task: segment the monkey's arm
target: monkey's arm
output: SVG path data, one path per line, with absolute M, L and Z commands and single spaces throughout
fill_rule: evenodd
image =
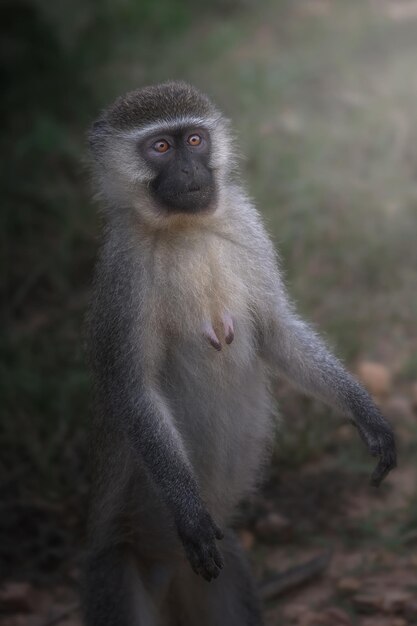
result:
M 217 577 L 224 563 L 216 545 L 216 539 L 221 540 L 223 535 L 207 511 L 200 495 L 199 489 L 180 437 L 176 429 L 167 404 L 157 388 L 138 372 L 134 362 L 130 360 L 132 351 L 126 349 L 123 363 L 118 362 L 118 374 L 112 376 L 105 381 L 107 404 L 107 410 L 113 420 L 117 420 L 127 439 L 130 446 L 143 461 L 148 474 L 171 513 L 178 533 L 192 567 L 196 573 L 202 575 L 207 581 Z
M 362 439 L 373 456 L 379 457 L 379 462 L 372 475 L 372 484 L 378 486 L 384 478 L 396 465 L 396 450 L 393 431 L 367 392 L 352 375 L 348 373 L 336 357 L 331 353 L 318 335 L 294 313 L 287 301 L 281 297 L 272 321 L 264 335 L 264 355 L 271 365 L 276 367 L 285 378 L 305 392 L 338 409 L 348 416 L 357 428 Z
M 155 386 L 138 377 L 127 394 L 130 398 L 124 418 L 125 430 L 131 445 L 144 461 L 150 477 L 158 489 L 163 499 L 172 513 L 179 536 L 184 546 L 188 558 L 195 572 L 202 575 L 207 581 L 217 577 L 223 565 L 223 560 L 216 546 L 216 539 L 221 540 L 223 535 L 207 511 L 199 493 L 199 489 L 186 453 L 165 400 Z
M 132 280 L 123 264 L 124 273 L 98 268 L 98 278 L 89 323 L 89 347 L 90 361 L 94 374 L 98 407 L 103 416 L 102 425 L 122 431 L 131 450 L 141 458 L 151 481 L 171 513 L 178 533 L 194 571 L 208 580 L 217 577 L 223 562 L 216 545 L 216 539 L 222 539 L 222 533 L 206 510 L 195 476 L 169 406 L 158 384 L 160 363 L 163 357 L 163 348 L 151 327 L 147 326 L 142 330 L 140 290 L 132 288 Z

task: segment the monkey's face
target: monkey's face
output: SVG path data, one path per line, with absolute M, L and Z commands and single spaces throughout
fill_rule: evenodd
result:
M 118 98 L 92 126 L 89 137 L 97 189 L 105 200 L 103 205 L 108 216 L 119 216 L 126 212 L 153 226 L 164 228 L 205 219 L 226 205 L 220 201 L 227 193 L 227 182 L 235 166 L 233 143 L 228 122 L 203 93 L 182 82 L 169 82 L 136 90 Z
M 176 212 L 195 213 L 208 210 L 214 206 L 216 186 L 212 169 L 210 165 L 211 142 L 208 130 L 200 127 L 179 128 L 149 136 L 140 143 L 139 148 L 142 157 L 150 169 L 155 173 L 150 185 L 151 193 L 158 204 L 170 212 Z

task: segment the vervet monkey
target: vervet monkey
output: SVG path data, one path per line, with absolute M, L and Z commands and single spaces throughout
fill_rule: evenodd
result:
M 254 626 L 262 623 L 258 598 L 242 552 L 229 527 L 238 503 L 254 486 L 271 447 L 273 402 L 268 387 L 275 372 L 349 417 L 372 454 L 380 458 L 371 480 L 376 486 L 397 463 L 393 432 L 363 387 L 348 373 L 311 328 L 298 317 L 288 297 L 274 250 L 259 214 L 237 180 L 235 149 L 227 120 L 203 93 L 183 82 L 170 82 L 133 91 L 115 101 L 92 127 L 90 137 L 94 174 L 105 218 L 104 238 L 95 274 L 94 292 L 89 320 L 89 353 L 96 386 L 96 408 L 93 429 L 93 481 L 90 523 L 90 550 L 84 582 L 86 626 Z

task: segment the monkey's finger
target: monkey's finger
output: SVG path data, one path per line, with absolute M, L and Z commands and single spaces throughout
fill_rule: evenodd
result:
M 217 577 L 217 575 L 212 576 L 211 572 L 210 572 L 203 570 L 201 571 L 201 575 L 207 582 L 211 582 L 212 579 Z
M 205 544 L 193 543 L 189 543 L 186 547 L 186 554 L 192 568 L 195 573 L 203 576 L 203 572 L 205 565 L 209 560 L 209 552 L 208 548 L 203 545 Z
M 205 579 L 209 581 L 214 578 L 217 578 L 220 572 L 220 568 L 216 564 L 214 560 L 212 555 L 213 551 L 209 546 L 205 545 L 201 547 L 201 552 L 200 573 Z
M 213 561 L 209 560 L 210 561 L 205 562 L 203 567 L 202 570 L 202 575 L 209 583 L 212 579 L 216 579 L 219 576 L 220 570 L 217 566 Z
M 199 565 L 192 570 L 198 575 L 202 577 L 207 581 L 210 582 L 213 578 L 217 578 L 220 571 L 216 566 L 207 562 L 199 563 Z
M 382 457 L 380 460 L 371 477 L 371 484 L 376 487 L 378 487 L 391 470 L 395 468 L 396 464 L 396 460 L 395 453 Z
M 372 474 L 371 479 L 371 485 L 375 487 L 379 487 L 381 483 L 386 476 L 389 472 L 391 468 L 387 467 L 384 463 L 380 462 L 377 466 Z
M 214 523 L 216 522 L 212 522 L 213 530 L 215 537 L 217 540 L 221 540 L 224 538 L 224 534 L 222 530 Z
M 217 579 L 220 573 L 220 568 L 219 568 L 216 566 L 214 566 L 212 570 L 212 579 Z
M 186 552 L 188 560 L 195 574 L 200 575 L 200 561 L 196 553 L 191 549 L 187 549 Z
M 214 551 L 213 549 L 212 557 L 215 563 L 219 569 L 222 569 L 224 566 L 224 560 L 220 552 L 216 549 Z

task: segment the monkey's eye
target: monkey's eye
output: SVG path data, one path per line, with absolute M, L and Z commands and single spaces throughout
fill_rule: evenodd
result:
M 153 144 L 153 149 L 159 153 L 163 153 L 167 152 L 170 147 L 170 145 L 166 140 L 162 139 L 160 139 Z
M 187 142 L 190 145 L 194 147 L 200 145 L 202 140 L 201 136 L 197 134 L 193 134 L 188 137 Z

